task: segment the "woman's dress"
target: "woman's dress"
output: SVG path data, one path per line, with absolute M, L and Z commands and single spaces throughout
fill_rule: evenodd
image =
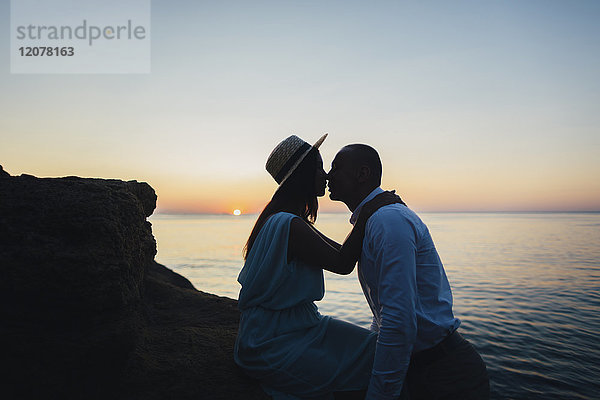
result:
M 332 392 L 366 389 L 369 383 L 375 348 L 376 335 L 365 329 L 349 323 L 320 315 L 314 301 L 322 300 L 324 293 L 323 270 L 294 259 L 288 262 L 287 255 L 290 221 L 297 216 L 289 213 L 281 212 L 271 216 L 265 223 L 258 235 L 237 280 L 242 286 L 239 294 L 240 322 L 234 357 L 236 362 L 250 375 L 260 380 L 266 391 L 276 399 L 311 398 L 332 399 Z

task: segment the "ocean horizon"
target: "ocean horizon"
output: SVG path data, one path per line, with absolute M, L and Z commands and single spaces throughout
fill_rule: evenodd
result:
M 600 210 L 513 210 L 488 210 L 484 211 L 474 210 L 444 211 L 425 211 L 413 210 L 419 214 L 600 214 Z M 258 216 L 261 212 L 244 213 L 239 215 L 235 215 L 230 212 L 223 212 L 219 213 L 209 212 L 189 212 L 163 211 L 157 210 L 151 217 L 160 216 L 229 216 L 233 217 L 252 216 Z M 319 214 L 350 215 L 349 211 L 319 211 Z
M 594 399 L 600 392 L 600 334 L 600 211 L 461 212 L 420 212 L 420 216 L 428 226 L 444 264 L 453 291 L 455 315 L 462 320 L 460 330 L 477 348 L 486 362 L 490 375 L 493 399 Z M 189 279 L 198 290 L 236 299 L 239 291 L 237 276 L 243 264 L 242 249 L 256 218 L 256 214 L 231 215 L 225 214 L 172 214 L 158 213 L 150 217 L 158 248 L 156 260 Z M 370 324 L 371 313 L 362 293 L 355 271 L 347 276 L 339 276 L 325 271 L 326 294 L 317 304 L 321 313 L 366 327 Z M 315 226 L 333 240 L 342 241 L 351 228 L 348 222 L 350 213 L 320 213 Z

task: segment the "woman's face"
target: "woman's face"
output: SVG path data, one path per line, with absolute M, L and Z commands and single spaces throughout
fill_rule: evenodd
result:
M 317 166 L 315 180 L 315 192 L 317 197 L 321 197 L 325 195 L 327 180 L 326 182 L 327 175 L 323 168 L 323 162 L 322 158 L 319 153 L 317 161 Z

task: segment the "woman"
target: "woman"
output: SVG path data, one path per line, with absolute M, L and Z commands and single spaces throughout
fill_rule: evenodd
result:
M 332 398 L 334 392 L 348 392 L 366 389 L 369 383 L 375 346 L 376 334 L 355 325 L 320 315 L 314 302 L 322 299 L 324 294 L 323 269 L 342 274 L 350 273 L 360 255 L 366 220 L 379 206 L 395 202 L 396 198 L 388 193 L 367 205 L 342 246 L 317 231 L 312 225 L 316 218 L 318 206 L 317 197 L 325 195 L 326 175 L 318 149 L 326 134 L 313 147 L 296 136 L 289 136 L 275 148 L 268 159 L 266 168 L 280 186 L 258 218 L 245 247 L 245 264 L 237 279 L 242 286 L 239 294 L 240 324 L 235 347 L 235 361 L 250 375 L 260 380 L 266 391 L 276 399 L 311 398 Z

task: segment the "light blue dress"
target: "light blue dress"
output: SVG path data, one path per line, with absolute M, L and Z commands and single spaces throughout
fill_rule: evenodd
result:
M 235 349 L 234 359 L 248 374 L 260 380 L 266 391 L 276 399 L 316 398 L 321 399 L 332 399 L 332 392 L 367 389 L 370 378 L 377 334 L 352 324 L 321 315 L 313 301 L 322 300 L 324 293 L 323 271 L 294 259 L 288 262 L 287 255 L 290 221 L 297 216 L 289 213 L 281 212 L 271 216 L 265 223 L 256 239 L 238 278 L 242 287 L 239 294 L 240 324 Z

